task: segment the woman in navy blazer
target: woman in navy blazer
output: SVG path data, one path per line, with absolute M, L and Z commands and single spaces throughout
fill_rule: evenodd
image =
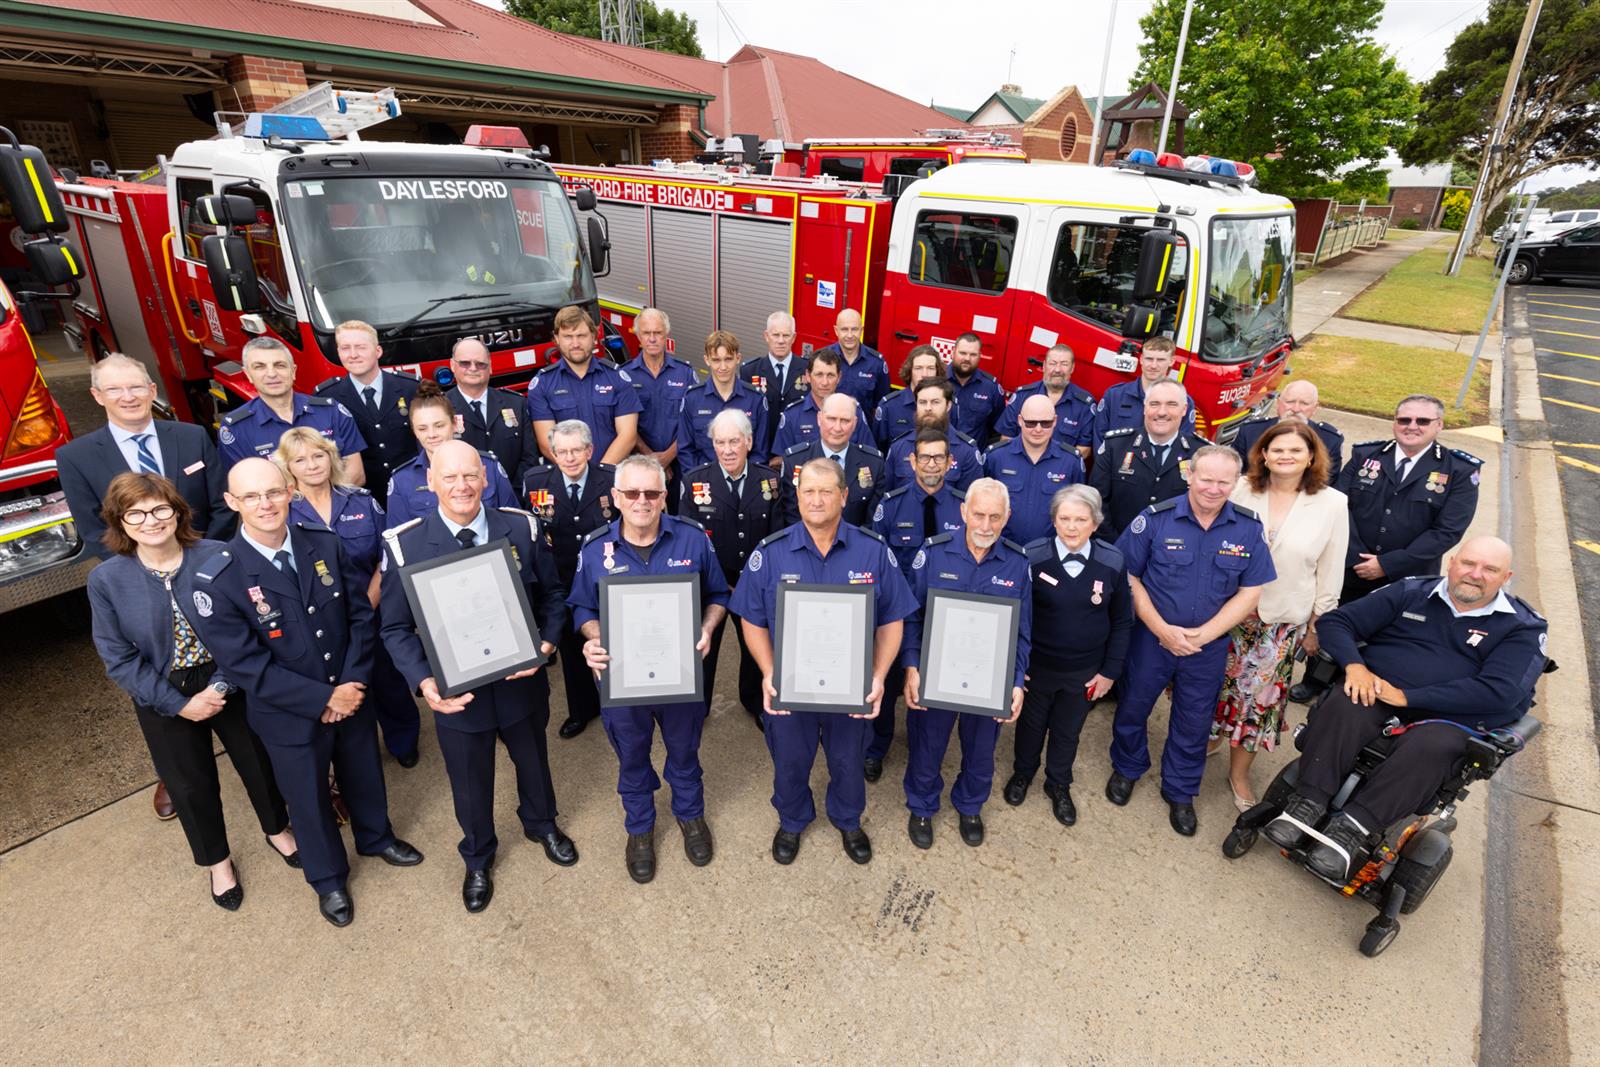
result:
M 105 545 L 114 555 L 91 572 L 87 588 L 93 608 L 93 640 L 111 678 L 130 695 L 155 768 L 166 784 L 197 864 L 209 868 L 211 897 L 218 906 L 235 911 L 243 901 L 243 890 L 231 858 L 221 802 L 213 735 L 221 740 L 246 789 L 267 841 L 291 868 L 299 866 L 298 851 L 264 746 L 246 723 L 243 695 L 222 677 L 184 612 L 195 595 L 189 583 L 193 563 L 221 545 L 201 538 L 190 528 L 191 510 L 171 482 L 157 475 L 130 472 L 116 476 L 108 486 L 102 508 Z

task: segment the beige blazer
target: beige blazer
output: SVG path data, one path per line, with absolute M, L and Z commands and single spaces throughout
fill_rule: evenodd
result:
M 1263 622 L 1305 624 L 1313 614 L 1322 615 L 1336 608 L 1343 583 L 1349 532 L 1347 496 L 1330 487 L 1313 494 L 1300 493 L 1271 543 L 1271 556 L 1278 577 L 1263 588 L 1258 611 Z M 1241 478 L 1230 500 L 1255 512 L 1265 528 L 1271 525 L 1266 492 L 1256 493 L 1245 478 Z

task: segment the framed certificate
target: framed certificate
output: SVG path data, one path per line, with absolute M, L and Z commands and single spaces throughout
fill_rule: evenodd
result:
M 1009 719 L 1020 621 L 1020 600 L 933 588 L 928 593 L 925 607 L 921 663 L 921 701 L 926 707 Z
M 705 702 L 704 674 L 700 655 L 695 646 L 700 637 L 702 617 L 699 575 L 686 575 L 606 576 L 598 583 L 600 642 L 610 655 L 609 667 L 600 674 L 600 704 L 605 707 Z
M 864 714 L 866 697 L 870 691 L 875 629 L 874 585 L 845 586 L 788 582 L 778 586 L 774 633 L 776 706 L 782 710 Z
M 401 568 L 400 575 L 439 693 L 448 698 L 545 662 L 540 637 L 509 541 L 500 540 Z

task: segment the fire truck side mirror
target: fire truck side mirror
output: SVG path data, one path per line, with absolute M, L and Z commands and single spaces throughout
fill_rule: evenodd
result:
M 1123 337 L 1135 340 L 1143 340 L 1150 337 L 1156 333 L 1161 319 L 1159 308 L 1135 304 L 1128 307 L 1124 315 L 1121 331 Z
M 249 197 L 225 194 L 204 196 L 196 199 L 194 206 L 196 220 L 206 225 L 221 226 L 247 226 L 257 223 L 257 207 Z
M 82 257 L 67 242 L 58 237 L 53 236 L 25 243 L 23 249 L 30 273 L 47 285 L 55 286 L 69 283 L 84 275 Z
M 611 246 L 605 227 L 599 218 L 592 215 L 587 219 L 587 241 L 592 274 L 597 278 L 609 272 L 609 253 Z
M 1134 286 L 1133 299 L 1135 303 L 1146 303 L 1160 300 L 1165 294 L 1172 270 L 1182 249 L 1182 241 L 1176 234 L 1164 229 L 1149 230 L 1141 237 L 1140 256 Z
M 209 274 L 211 285 L 219 307 L 223 310 L 235 312 L 253 311 L 261 307 L 261 296 L 248 245 L 244 238 L 236 235 L 204 237 L 201 243 L 203 257 Z
M 575 203 L 578 211 L 594 211 L 597 206 L 597 198 L 593 188 L 586 186 L 579 186 L 575 191 Z
M 54 183 L 50 168 L 43 153 L 34 146 L 19 144 L 9 130 L 0 127 L 0 132 L 11 144 L 0 147 L 0 188 L 10 202 L 19 227 L 25 234 L 34 236 L 69 231 L 69 221 L 61 196 Z

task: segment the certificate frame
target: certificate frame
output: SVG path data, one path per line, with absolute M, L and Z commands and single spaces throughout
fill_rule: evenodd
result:
M 842 585 L 811 583 L 785 583 L 778 585 L 774 619 L 774 707 L 780 710 L 866 714 L 865 699 L 871 688 L 875 633 L 875 585 Z M 806 646 L 822 636 L 828 636 L 824 657 L 836 661 L 841 653 L 847 660 L 817 683 L 807 684 L 799 677 L 800 664 L 817 656 L 816 652 L 808 655 Z M 840 611 L 847 613 L 843 630 L 835 623 L 820 628 L 802 625 L 806 616 L 820 613 L 837 619 Z M 836 695 L 825 690 L 829 683 L 841 686 Z
M 1020 623 L 1020 600 L 930 587 L 925 604 L 920 674 L 920 702 L 927 707 L 1009 720 Z M 987 676 L 975 678 L 958 668 L 958 661 L 968 656 L 988 663 Z M 993 619 L 990 624 L 975 621 L 975 616 Z
M 440 695 L 449 698 L 548 661 L 510 542 L 503 538 L 485 544 L 402 567 L 399 574 Z M 464 604 L 461 595 L 464 583 L 471 583 L 479 598 Z M 482 652 L 470 652 L 463 640 L 477 636 L 482 638 L 476 646 Z M 465 632 L 460 623 L 469 618 L 481 627 L 477 632 Z
M 602 576 L 597 585 L 600 642 L 611 658 L 607 669 L 599 673 L 600 705 L 607 707 L 705 703 L 706 696 L 703 660 L 695 647 L 700 638 L 703 620 L 700 576 L 698 572 L 687 574 Z M 689 665 L 681 677 L 651 685 L 648 680 L 631 682 L 623 667 L 629 658 L 627 625 L 619 625 L 627 615 L 642 611 L 662 613 L 661 598 L 671 598 L 666 610 L 667 640 L 677 647 L 677 658 Z

